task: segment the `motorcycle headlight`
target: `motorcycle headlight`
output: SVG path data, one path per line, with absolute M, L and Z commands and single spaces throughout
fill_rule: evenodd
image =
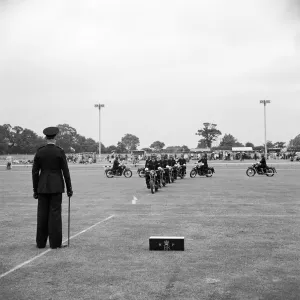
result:
M 186 166 L 186 164 L 183 164 L 183 166 Z
M 148 171 L 148 168 L 145 168 L 145 171 Z

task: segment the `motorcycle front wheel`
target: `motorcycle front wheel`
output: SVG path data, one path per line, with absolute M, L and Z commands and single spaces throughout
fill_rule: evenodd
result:
M 153 180 L 150 180 L 150 189 L 152 194 L 154 194 L 154 185 Z
M 106 171 L 106 175 L 109 179 L 110 178 L 114 177 L 113 172 L 112 170 L 108 170 Z
M 248 168 L 246 171 L 246 175 L 249 177 L 253 177 L 255 174 L 256 173 L 254 169 L 252 168 Z
M 190 177 L 192 178 L 196 177 L 197 173 L 197 171 L 193 169 L 193 170 L 190 171 Z

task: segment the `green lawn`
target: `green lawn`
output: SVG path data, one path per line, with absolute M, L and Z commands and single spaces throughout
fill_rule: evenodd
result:
M 74 190 L 71 206 L 71 237 L 113 214 L 112 218 L 71 239 L 70 248 L 52 250 L 0 279 L 0 299 L 48 299 L 58 300 L 73 299 L 211 299 L 243 299 L 263 299 L 276 300 L 300 299 L 300 218 L 299 186 L 300 165 L 281 164 L 276 175 L 271 178 L 259 176 L 248 178 L 245 173 L 246 166 L 215 166 L 216 174 L 211 178 L 185 178 L 165 187 L 153 195 L 146 189 L 144 179 L 139 178 L 133 168 L 133 178 L 105 178 L 102 166 L 70 166 Z M 16 167 L 11 171 L 0 170 L 1 205 L 0 210 L 0 275 L 43 252 L 35 248 L 36 202 L 32 197 L 31 168 Z M 149 238 L 153 235 L 185 236 L 185 252 L 149 251 Z M 67 198 L 65 195 L 63 209 L 64 240 L 67 236 Z M 137 205 L 131 202 L 134 196 L 138 198 Z

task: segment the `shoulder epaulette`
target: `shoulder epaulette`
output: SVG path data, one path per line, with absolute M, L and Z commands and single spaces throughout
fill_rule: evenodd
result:
M 64 149 L 59 146 L 55 145 L 55 146 L 61 150 L 65 151 L 64 150 Z
M 41 146 L 36 150 L 39 150 L 45 147 L 45 145 Z

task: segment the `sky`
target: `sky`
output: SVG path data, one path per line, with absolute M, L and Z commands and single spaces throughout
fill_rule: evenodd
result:
M 294 0 L 279 1 L 269 0 L 122 0 L 0 0 L 0 124 L 9 124 L 31 129 L 41 136 L 45 127 L 66 123 L 75 128 L 79 134 L 99 140 L 99 111 L 93 106 L 97 103 L 105 104 L 100 116 L 101 141 L 105 146 L 114 145 L 128 132 L 140 138 L 140 148 L 149 147 L 152 142 L 159 140 L 167 146 L 186 145 L 191 148 L 195 148 L 200 137 L 195 134 L 204 122 L 215 123 L 222 134 L 231 134 L 244 144 L 249 141 L 257 145 L 264 144 L 264 106 L 258 102 L 264 98 L 272 101 L 266 106 L 267 140 L 287 142 L 300 133 L 300 1 Z

